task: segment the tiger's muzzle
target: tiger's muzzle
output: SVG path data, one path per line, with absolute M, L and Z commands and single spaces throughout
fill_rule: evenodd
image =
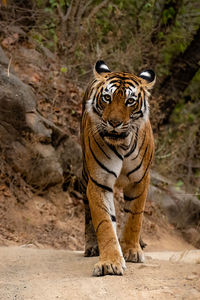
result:
M 119 144 L 123 143 L 124 139 L 130 134 L 129 126 L 124 126 L 122 122 L 118 122 L 112 123 L 112 126 L 110 121 L 107 121 L 106 124 L 104 122 L 103 127 L 101 133 L 101 135 L 108 143 L 113 144 Z

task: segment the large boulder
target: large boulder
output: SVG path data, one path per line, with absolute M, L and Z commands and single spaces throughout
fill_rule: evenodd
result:
M 192 194 L 188 193 L 183 189 L 178 189 L 170 180 L 154 171 L 152 171 L 151 178 L 151 183 L 148 196 L 149 201 L 150 201 L 160 208 L 163 213 L 167 216 L 169 221 L 177 228 L 181 230 L 186 240 L 191 243 L 198 248 L 200 247 L 200 232 L 199 228 L 200 212 L 200 200 Z
M 81 167 L 81 150 L 79 145 L 69 136 L 52 122 L 42 116 L 37 109 L 35 96 L 31 87 L 25 84 L 18 78 L 14 74 L 12 70 L 8 73 L 8 59 L 0 46 L 0 143 L 1 159 L 5 159 L 15 172 L 19 172 L 26 182 L 36 188 L 43 189 L 56 184 L 63 182 L 63 174 L 69 172 L 78 175 Z
M 193 195 L 188 193 L 182 189 L 178 189 L 170 180 L 154 171 L 151 171 L 151 185 L 149 190 L 149 194 L 148 196 L 149 200 L 157 204 L 163 211 L 167 216 L 170 222 L 177 226 L 175 227 L 183 228 L 191 224 L 198 224 L 200 217 L 200 201 Z

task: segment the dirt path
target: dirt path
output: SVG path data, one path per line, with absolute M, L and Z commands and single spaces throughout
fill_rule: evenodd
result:
M 101 299 L 109 300 L 160 299 L 200 299 L 200 250 L 191 250 L 184 252 L 152 252 L 146 253 L 146 264 L 127 264 L 127 269 L 124 276 L 119 276 L 91 277 L 93 265 L 97 260 L 97 258 L 84 258 L 82 252 L 73 252 L 61 250 L 45 249 L 45 250 L 23 247 L 0 247 L 0 300 L 54 300 L 58 299 L 67 300 L 92 300 Z

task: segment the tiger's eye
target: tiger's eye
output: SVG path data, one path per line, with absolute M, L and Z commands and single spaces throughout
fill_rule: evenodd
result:
M 128 98 L 130 99 L 127 99 L 126 104 L 127 106 L 131 106 L 131 105 L 135 104 L 136 100 L 137 99 L 132 98 Z
M 109 94 L 105 94 L 104 96 L 103 94 L 103 98 L 105 102 L 111 102 L 111 96 Z

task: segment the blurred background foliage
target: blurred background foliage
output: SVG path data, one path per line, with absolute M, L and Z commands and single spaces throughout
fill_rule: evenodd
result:
M 0 32 L 2 37 L 12 32 L 17 25 L 25 34 L 22 38 L 31 40 L 39 51 L 45 48 L 52 52 L 57 58 L 59 71 L 68 79 L 84 89 L 92 75 L 92 69 L 96 60 L 101 58 L 109 65 L 110 69 L 138 73 L 147 68 L 153 68 L 157 75 L 157 84 L 152 94 L 151 105 L 151 117 L 156 140 L 156 147 L 155 168 L 160 172 L 173 178 L 177 184 L 177 188 L 184 186 L 192 193 L 200 195 L 200 103 L 199 99 L 200 91 L 200 73 L 199 69 L 200 55 L 200 2 L 196 0 L 149 0 L 145 1 L 139 0 L 43 0 L 3 0 L 0 10 Z

